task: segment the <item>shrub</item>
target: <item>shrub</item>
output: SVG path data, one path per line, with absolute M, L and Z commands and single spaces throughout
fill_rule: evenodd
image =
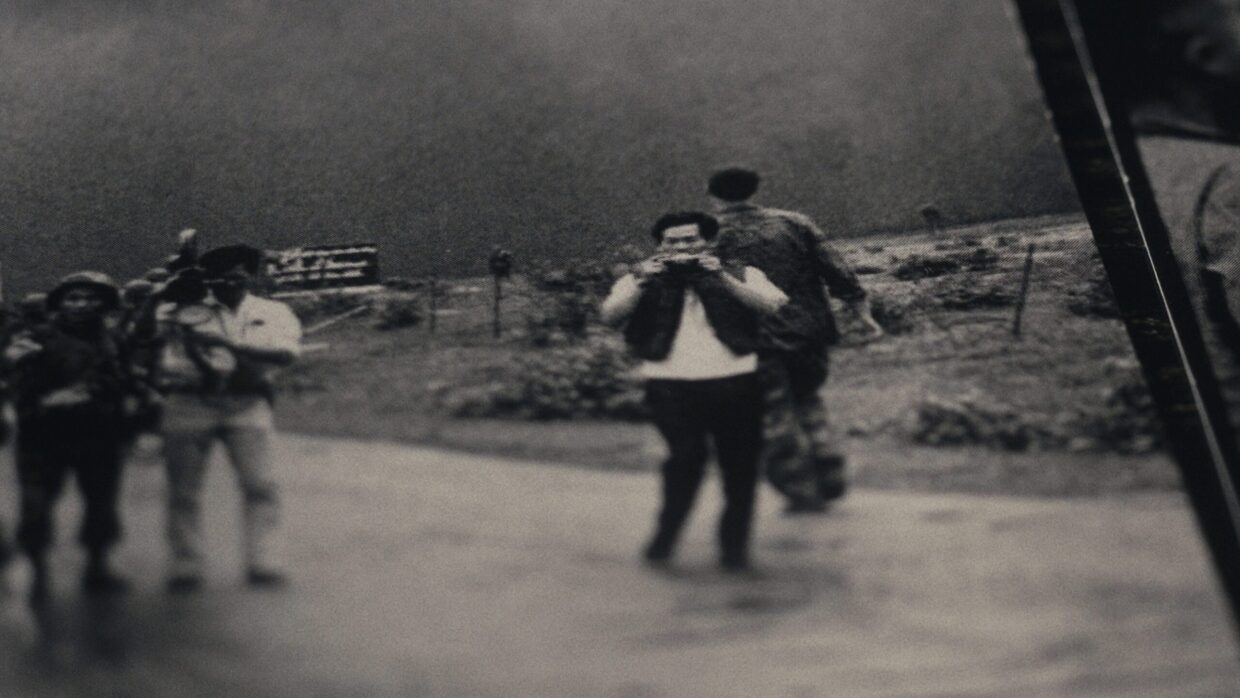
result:
M 635 365 L 621 339 L 610 333 L 591 332 L 583 341 L 525 354 L 517 358 L 509 375 L 482 385 L 444 389 L 440 401 L 450 414 L 461 417 L 505 417 L 542 420 L 588 418 L 639 419 L 645 416 L 642 387 L 631 371 Z
M 303 324 L 310 324 L 337 316 L 350 311 L 359 306 L 372 304 L 373 298 L 335 293 L 321 293 L 296 296 L 284 299 Z
M 1155 452 L 1164 446 L 1164 437 L 1155 406 L 1135 362 L 1129 361 L 1116 372 L 1111 364 L 1106 368 L 1116 382 L 1106 390 L 1101 401 L 1056 415 L 1017 409 L 972 392 L 954 399 L 935 397 L 922 401 L 914 407 L 909 434 L 913 442 L 934 446 L 978 445 L 1013 451 L 1040 450 L 1106 451 L 1128 454 Z
M 1067 293 L 1068 297 L 1066 304 L 1067 309 L 1075 315 L 1092 318 L 1113 319 L 1121 317 L 1111 287 L 1099 257 L 1095 254 L 1091 260 L 1087 277 L 1069 289 Z
M 966 278 L 966 283 L 956 283 L 946 284 L 937 289 L 934 294 L 937 302 L 942 308 L 950 310 L 970 310 L 988 308 L 999 308 L 1013 305 L 1016 300 L 1016 292 L 997 284 L 981 286 Z
M 1164 435 L 1155 404 L 1137 364 L 1134 360 L 1108 362 L 1107 369 L 1116 384 L 1105 391 L 1101 407 L 1074 417 L 1072 421 L 1076 438 L 1075 444 L 1079 448 L 1105 449 L 1125 453 L 1146 453 L 1160 450 L 1164 444 Z
M 987 271 L 995 268 L 998 264 L 1000 260 L 1000 256 L 991 249 L 977 245 L 972 251 L 958 255 L 962 266 L 967 271 Z
M 914 312 L 915 303 L 910 300 L 900 300 L 892 296 L 871 293 L 869 297 L 872 315 L 887 334 L 892 335 L 905 334 L 915 329 Z
M 619 275 L 627 271 L 626 265 L 588 262 L 568 268 L 549 271 L 538 276 L 534 281 L 535 296 L 526 315 L 526 336 L 533 345 L 543 347 L 567 341 L 575 341 L 584 338 L 589 327 L 596 322 L 599 303 Z
M 911 437 L 914 442 L 934 446 L 984 445 L 1011 451 L 1025 451 L 1037 446 L 1045 446 L 1052 436 L 1048 429 L 1037 421 L 1007 406 L 995 403 L 973 393 L 956 399 L 930 398 L 915 405 Z
M 961 266 L 959 261 L 949 256 L 929 257 L 913 256 L 903 261 L 895 268 L 893 275 L 898 279 L 906 281 L 919 280 L 925 278 L 932 278 L 959 271 Z
M 936 256 L 913 256 L 906 259 L 895 268 L 894 275 L 898 279 L 908 281 L 937 277 L 962 271 L 980 272 L 995 269 L 1001 258 L 995 251 L 985 247 L 976 247 L 968 251 Z
M 394 296 L 388 298 L 379 308 L 377 321 L 374 325 L 376 329 L 385 331 L 416 326 L 421 323 L 425 316 L 420 298 L 411 296 Z

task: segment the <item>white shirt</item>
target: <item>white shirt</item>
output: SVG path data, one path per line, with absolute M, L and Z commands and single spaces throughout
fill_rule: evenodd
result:
M 237 342 L 261 348 L 288 351 L 299 357 L 302 331 L 300 322 L 289 306 L 281 302 L 255 296 L 247 293 L 235 311 L 215 301 L 209 301 L 210 305 L 216 309 L 220 316 L 226 336 Z M 274 366 L 267 365 L 266 371 L 274 370 Z
M 247 294 L 235 311 L 215 301 L 208 301 L 205 305 L 215 313 L 222 333 L 233 341 L 262 348 L 284 350 L 299 356 L 302 331 L 300 322 L 287 304 Z M 271 429 L 274 423 L 269 403 L 262 396 L 213 395 L 201 395 L 173 393 L 166 398 L 164 414 L 164 429 L 193 430 L 208 429 L 220 426 Z M 278 367 L 260 363 L 252 366 L 269 376 Z
M 754 372 L 758 366 L 755 353 L 738 355 L 719 340 L 706 315 L 705 309 L 697 293 L 688 287 L 685 293 L 684 304 L 679 325 L 668 355 L 661 361 L 642 361 L 638 371 L 641 377 L 647 379 L 703 380 L 733 376 Z M 758 269 L 746 266 L 744 270 L 743 284 L 751 290 L 774 299 L 781 299 L 786 296 Z M 635 275 L 629 274 L 619 279 L 612 288 L 609 300 L 641 292 Z
M 201 384 L 203 377 L 197 365 L 190 359 L 183 334 L 190 329 L 201 334 L 224 336 L 226 332 L 222 318 L 216 306 L 198 304 L 183 306 L 167 303 L 157 307 L 156 318 L 161 336 L 165 339 L 160 357 L 160 378 L 164 387 L 191 388 Z M 221 377 L 225 377 L 236 368 L 236 360 L 232 353 L 223 347 L 201 347 L 199 352 L 205 363 Z

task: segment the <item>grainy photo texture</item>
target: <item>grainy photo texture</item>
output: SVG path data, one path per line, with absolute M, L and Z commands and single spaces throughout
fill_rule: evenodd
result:
M 523 0 L 408 3 L 234 0 L 204 6 L 86 1 L 5 6 L 0 41 L 0 265 L 7 437 L 0 480 L 0 694 L 24 695 L 765 696 L 1223 694 L 1240 679 L 1228 610 L 1052 125 L 1012 7 L 989 0 L 800 2 Z

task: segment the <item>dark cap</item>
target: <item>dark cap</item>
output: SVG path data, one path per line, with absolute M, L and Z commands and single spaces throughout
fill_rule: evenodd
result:
M 262 250 L 248 245 L 237 244 L 217 248 L 207 252 L 199 258 L 198 263 L 207 279 L 219 278 L 229 271 L 238 266 L 242 266 L 250 275 L 258 274 L 265 256 Z

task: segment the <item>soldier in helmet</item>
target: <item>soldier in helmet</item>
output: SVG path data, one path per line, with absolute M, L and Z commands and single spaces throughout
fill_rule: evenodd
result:
M 13 338 L 45 323 L 47 319 L 45 293 L 28 293 L 17 304 L 16 314 L 6 315 L 3 328 L 0 332 L 0 348 L 7 347 Z M 12 396 L 10 386 L 11 378 L 7 366 L 0 366 L 0 400 L 5 404 L 5 414 L 0 417 L 0 443 L 6 443 L 12 432 L 11 418 L 7 411 Z M 9 540 L 3 529 L 0 527 L 0 569 L 5 568 L 12 558 L 12 548 L 9 544 Z
M 84 591 L 107 593 L 125 591 L 127 584 L 109 566 L 108 553 L 120 537 L 121 529 L 117 507 L 125 441 L 126 403 L 136 390 L 128 365 L 123 337 L 106 323 L 106 315 L 119 306 L 119 290 L 107 275 L 88 271 L 68 275 L 47 295 L 46 306 L 52 318 L 45 324 L 27 328 L 11 339 L 2 356 L 11 377 L 18 422 L 16 458 L 20 491 L 20 520 L 17 535 L 18 545 L 33 566 L 32 599 L 39 600 L 47 595 L 49 578 L 45 553 L 53 541 L 54 508 L 71 471 L 85 505 L 78 540 L 87 550 L 87 563 L 82 579 Z

